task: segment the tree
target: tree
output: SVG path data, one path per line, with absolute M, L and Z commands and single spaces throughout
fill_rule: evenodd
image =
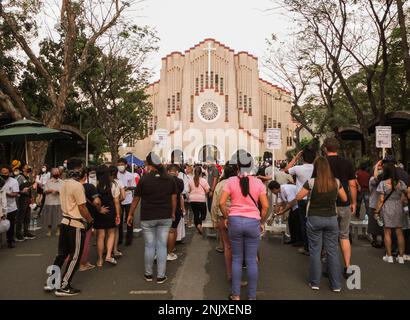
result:
M 26 22 L 28 17 L 35 18 L 44 3 L 37 0 L 14 0 L 8 2 L 8 6 L 3 6 L 0 1 L 0 16 L 2 23 L 9 31 L 14 41 L 18 43 L 19 47 L 26 55 L 46 84 L 48 96 L 53 107 L 49 110 L 42 112 L 41 120 L 49 126 L 58 129 L 63 122 L 67 99 L 71 94 L 75 80 L 87 69 L 92 61 L 90 61 L 89 51 L 103 35 L 119 22 L 125 9 L 131 6 L 131 2 L 122 2 L 118 0 L 108 1 L 101 0 L 91 1 L 84 1 L 62 0 L 60 10 L 59 22 L 57 26 L 62 46 L 62 55 L 61 74 L 54 78 L 50 71 L 34 52 L 33 47 L 30 41 L 32 29 L 27 30 Z M 35 167 L 39 167 L 43 163 L 48 144 L 47 142 L 34 143 L 30 161 Z M 22 114 L 28 112 L 27 105 L 21 106 L 13 100 L 13 107 Z M 79 44 L 77 41 L 80 28 L 84 30 L 85 41 Z M 0 76 L 0 82 L 3 88 L 13 83 L 8 79 Z M 76 56 L 76 50 L 81 51 L 77 60 Z M 18 112 L 13 112 L 13 116 L 19 116 Z M 31 27 L 37 27 L 34 22 Z
M 401 44 L 403 57 L 403 61 L 405 66 L 406 79 L 407 83 L 407 90 L 409 97 L 410 95 L 410 49 L 408 41 L 408 35 L 406 23 L 406 18 L 404 14 L 403 4 L 403 0 L 396 0 L 397 9 L 398 15 L 399 27 L 400 25 Z
M 145 93 L 145 89 L 150 72 L 143 66 L 148 54 L 157 49 L 156 43 L 158 39 L 155 33 L 146 27 L 140 27 L 133 25 L 127 25 L 122 32 L 109 35 L 109 45 L 106 53 L 98 48 L 93 48 L 92 53 L 94 61 L 90 67 L 77 82 L 83 95 L 88 103 L 86 110 L 107 141 L 113 162 L 118 161 L 118 151 L 121 141 L 133 140 L 145 138 L 149 129 L 148 123 L 152 121 L 152 105 L 147 101 L 148 97 Z

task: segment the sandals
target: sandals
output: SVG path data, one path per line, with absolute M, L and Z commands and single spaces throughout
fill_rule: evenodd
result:
M 111 259 L 106 259 L 105 261 L 113 265 L 117 265 L 117 260 L 116 262 L 115 258 L 112 257 Z
M 237 299 L 233 298 L 236 297 L 232 294 L 231 293 L 228 297 L 228 300 L 234 301 L 238 301 L 241 299 Z
M 119 252 L 114 252 L 113 255 L 115 258 L 120 257 L 122 257 L 123 253 L 122 255 L 122 252 L 118 251 Z

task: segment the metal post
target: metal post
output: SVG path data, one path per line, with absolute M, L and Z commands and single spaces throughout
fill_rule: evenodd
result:
M 86 138 L 86 153 L 85 166 L 88 167 L 88 148 L 89 134 L 97 128 L 95 128 L 93 129 L 88 132 L 87 131 Z

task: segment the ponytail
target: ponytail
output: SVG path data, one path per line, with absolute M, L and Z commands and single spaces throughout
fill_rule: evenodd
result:
M 196 188 L 200 187 L 199 186 L 200 176 L 201 178 L 202 172 L 202 168 L 200 167 L 196 167 L 194 171 L 194 183 Z
M 240 185 L 242 194 L 245 198 L 246 197 L 249 195 L 249 177 L 247 176 L 242 176 L 244 177 L 239 177 L 240 181 Z

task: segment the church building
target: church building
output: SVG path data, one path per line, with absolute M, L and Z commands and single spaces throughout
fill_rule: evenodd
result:
M 125 142 L 121 153 L 131 152 L 142 159 L 152 150 L 160 154 L 164 161 L 196 163 L 211 160 L 227 161 L 238 148 L 246 149 L 255 157 L 262 156 L 266 150 L 266 128 L 281 128 L 282 148 L 275 151 L 275 159 L 280 160 L 286 159 L 285 153 L 294 147 L 292 139 L 296 126 L 290 114 L 291 104 L 291 93 L 261 78 L 258 69 L 258 58 L 245 51 L 237 52 L 225 45 L 213 39 L 206 39 L 184 52 L 173 52 L 163 58 L 160 79 L 146 88 L 152 107 L 152 113 L 145 139 L 133 142 Z

